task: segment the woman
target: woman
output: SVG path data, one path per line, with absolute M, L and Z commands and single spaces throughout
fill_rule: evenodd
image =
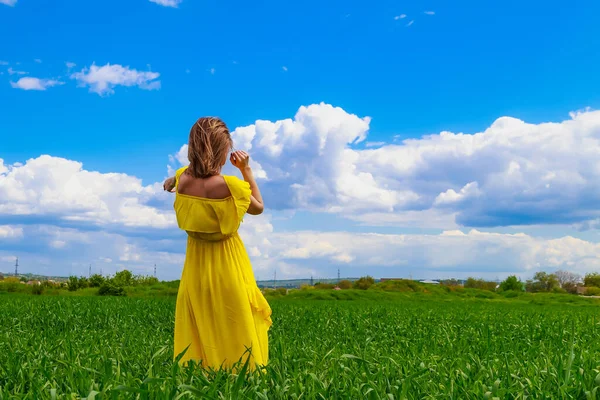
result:
M 195 360 L 210 368 L 230 367 L 238 361 L 245 362 L 249 356 L 249 368 L 266 364 L 268 360 L 268 339 L 267 332 L 272 323 L 269 305 L 257 286 L 248 255 L 238 233 L 239 226 L 245 214 L 257 215 L 262 213 L 264 207 L 262 198 L 249 164 L 249 155 L 243 151 L 232 151 L 232 139 L 225 123 L 217 118 L 200 118 L 190 130 L 188 149 L 189 166 L 179 169 L 174 176 L 165 181 L 164 190 L 175 191 L 174 206 L 179 227 L 188 233 L 186 256 L 177 298 L 175 322 L 174 352 L 176 357 L 187 348 L 186 352 L 179 362 Z M 221 175 L 222 168 L 226 163 L 230 152 L 229 161 L 239 169 L 244 179 Z

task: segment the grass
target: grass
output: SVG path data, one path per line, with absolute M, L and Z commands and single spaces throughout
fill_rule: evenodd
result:
M 466 297 L 445 298 L 423 294 L 392 293 L 373 291 L 298 291 L 279 299 L 271 299 L 274 322 L 270 335 L 271 360 L 264 374 L 237 375 L 223 371 L 205 371 L 194 365 L 181 369 L 172 359 L 173 322 L 175 301 L 173 297 L 139 298 L 4 295 L 0 297 L 0 398 L 49 399 L 53 398 L 138 399 L 161 398 L 256 399 L 415 399 L 554 398 L 597 399 L 600 382 L 600 352 L 598 307 L 590 303 L 552 304 L 551 297 L 543 297 L 543 307 L 527 298 L 522 300 L 496 298 L 489 300 Z

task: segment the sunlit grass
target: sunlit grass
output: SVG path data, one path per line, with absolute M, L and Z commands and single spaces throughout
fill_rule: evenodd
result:
M 455 399 L 510 398 L 596 398 L 600 379 L 599 307 L 594 306 L 540 305 L 523 302 L 476 300 L 464 301 L 420 301 L 416 298 L 403 300 L 402 294 L 393 294 L 386 300 L 346 298 L 354 301 L 318 301 L 293 297 L 272 301 L 274 323 L 270 335 L 271 361 L 264 374 L 237 375 L 224 372 L 207 372 L 194 365 L 182 369 L 172 361 L 174 298 L 120 298 L 7 295 L 0 296 L 0 393 L 2 398 L 82 398 L 111 399 L 116 398 L 165 399 L 193 397 L 235 399 L 251 398 L 274 399 L 396 399 L 451 398 Z M 350 291 L 343 296 L 359 297 Z

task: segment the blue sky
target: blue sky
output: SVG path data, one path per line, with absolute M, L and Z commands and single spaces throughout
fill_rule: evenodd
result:
M 355 274 L 371 272 L 379 276 L 407 273 L 401 262 L 390 268 L 365 255 L 338 256 L 307 250 L 297 243 L 305 232 L 436 235 L 448 229 L 477 230 L 507 234 L 524 233 L 540 241 L 574 236 L 593 246 L 597 239 L 591 187 L 570 188 L 574 196 L 531 194 L 535 184 L 525 178 L 498 186 L 497 171 L 514 163 L 539 166 L 539 176 L 553 175 L 574 183 L 572 172 L 589 184 L 596 179 L 586 175 L 588 165 L 570 163 L 562 173 L 533 156 L 504 148 L 490 155 L 509 154 L 508 159 L 483 155 L 465 162 L 449 159 L 438 165 L 434 155 L 415 161 L 416 165 L 432 162 L 409 184 L 394 180 L 390 167 L 374 161 L 366 150 L 387 145 L 380 153 L 404 145 L 402 140 L 449 132 L 473 134 L 490 129 L 498 118 L 506 116 L 532 124 L 542 137 L 547 131 L 543 123 L 569 121 L 569 112 L 590 107 L 589 117 L 600 103 L 598 74 L 600 35 L 600 3 L 586 0 L 569 6 L 554 1 L 456 2 L 423 1 L 409 2 L 308 1 L 298 4 L 265 1 L 261 3 L 180 1 L 175 8 L 145 0 L 95 3 L 73 1 L 53 2 L 1 0 L 0 9 L 0 64 L 0 158 L 11 171 L 42 154 L 82 163 L 84 171 L 114 172 L 141 179 L 139 188 L 130 189 L 139 194 L 167 176 L 167 168 L 182 164 L 175 155 L 187 139 L 190 124 L 200 115 L 219 115 L 233 128 L 253 126 L 257 120 L 279 121 L 294 117 L 301 106 L 329 104 L 359 118 L 369 117 L 367 138 L 356 144 L 339 139 L 339 165 L 322 164 L 305 154 L 318 168 L 344 168 L 343 148 L 356 150 L 362 164 L 352 164 L 373 178 L 382 202 L 365 201 L 360 194 L 333 190 L 331 197 L 312 195 L 302 202 L 290 187 L 296 183 L 323 192 L 351 181 L 361 183 L 366 175 L 344 176 L 328 172 L 322 187 L 314 183 L 314 170 L 296 176 L 294 182 L 269 178 L 265 185 L 276 205 L 263 222 L 274 231 L 297 236 L 280 239 L 289 247 L 304 248 L 302 257 L 288 255 L 275 244 L 268 264 L 255 255 L 257 269 L 267 272 L 283 264 L 281 276 L 331 272 L 340 261 Z M 126 223 L 111 214 L 109 230 L 105 220 L 73 227 L 64 222 L 69 209 L 59 211 L 29 204 L 29 211 L 0 211 L 0 221 L 13 230 L 12 242 L 0 246 L 0 255 L 7 259 L 20 251 L 41 263 L 67 257 L 71 266 L 60 271 L 74 273 L 88 263 L 86 252 L 76 256 L 67 239 L 52 251 L 26 245 L 54 230 L 82 229 L 117 236 L 105 239 L 120 246 L 110 268 L 148 268 L 156 242 L 141 243 Z M 94 90 L 90 70 L 109 65 L 123 68 L 113 73 L 137 75 L 134 84 L 109 83 L 111 90 Z M 487 202 L 466 202 L 451 209 L 434 193 L 458 192 L 472 182 L 464 193 L 487 197 Z M 257 151 L 255 158 L 269 177 L 286 166 Z M 167 213 L 169 200 L 160 194 L 140 196 L 140 204 L 161 204 L 158 213 Z M 457 263 L 441 267 L 431 260 L 414 260 L 403 254 L 408 263 L 428 264 L 433 277 L 439 267 L 462 273 Z M 124 246 L 139 247 L 139 259 L 116 261 Z M 570 258 L 560 262 L 544 259 L 539 268 L 568 268 Z M 0 203 L 15 205 L 16 197 L 0 190 Z M 481 275 L 508 272 L 498 267 L 471 271 Z M 169 230 L 163 226 L 149 234 L 155 242 Z M 39 190 L 54 177 L 35 176 Z M 380 212 L 396 216 L 395 223 L 382 223 Z M 22 90 L 28 83 L 46 85 L 46 90 Z M 329 118 L 329 111 L 323 108 L 307 116 Z M 298 149 L 285 142 L 290 155 L 304 154 Z M 452 177 L 440 177 L 439 170 L 452 170 Z M 521 133 L 519 126 L 496 127 Z M 505 269 L 531 273 L 513 264 Z M 451 227 L 438 219 L 460 221 Z M 463 141 L 456 145 L 459 152 L 469 146 Z M 465 266 L 486 264 L 478 258 Z M 93 200 L 86 207 L 104 207 Z M 556 212 L 574 206 L 570 214 Z M 315 128 L 315 137 L 328 134 Z M 163 276 L 175 279 L 177 270 Z M 256 243 L 256 254 L 266 252 Z M 580 124 L 595 133 L 587 121 Z M 518 138 L 531 134 L 525 128 Z M 37 77 L 37 82 L 18 80 Z M 553 151 L 545 160 L 558 157 Z

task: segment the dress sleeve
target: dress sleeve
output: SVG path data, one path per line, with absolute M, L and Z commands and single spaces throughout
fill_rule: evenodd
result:
M 175 184 L 176 192 L 178 187 L 180 177 L 183 172 L 189 167 L 187 166 L 185 166 L 178 169 L 175 174 Z
M 228 186 L 236 205 L 238 220 L 241 221 L 246 213 L 250 205 L 251 190 L 249 183 L 238 178 L 233 176 L 226 177 Z

